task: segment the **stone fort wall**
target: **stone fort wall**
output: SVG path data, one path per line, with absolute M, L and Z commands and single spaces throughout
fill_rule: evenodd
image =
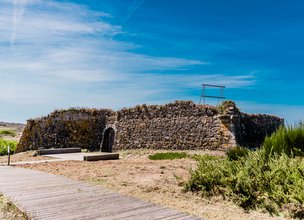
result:
M 83 149 L 99 150 L 101 142 L 107 119 L 108 118 L 116 114 L 114 111 L 105 109 L 98 110 L 96 109 L 70 109 L 66 110 L 56 111 L 45 117 L 28 120 L 26 126 L 22 135 L 16 151 L 19 152 L 29 150 L 35 150 L 39 148 L 64 148 L 79 147 Z
M 212 149 L 223 148 L 236 144 L 233 140 L 233 135 L 222 123 L 218 116 L 217 110 L 215 107 L 200 105 L 196 105 L 192 102 L 183 101 L 168 104 L 166 105 L 144 105 L 133 107 L 135 108 L 124 109 L 118 112 L 117 134 L 116 145 L 119 149 L 146 148 L 161 149 L 202 149 L 207 148 Z
M 130 108 L 125 108 L 116 112 L 108 109 L 73 109 L 56 111 L 45 117 L 29 120 L 24 131 L 19 144 L 17 147 L 17 152 L 23 151 L 31 149 L 46 148 L 58 148 L 79 147 L 90 150 L 100 150 L 104 143 L 110 143 L 107 139 L 108 129 L 112 129 L 114 134 L 113 141 L 110 148 L 114 151 L 121 149 L 149 148 L 154 149 L 224 149 L 231 146 L 240 145 L 251 147 L 256 147 L 260 145 L 266 136 L 271 134 L 280 126 L 284 124 L 284 120 L 275 116 L 265 115 L 250 115 L 239 111 L 233 102 L 226 102 L 229 103 L 219 108 L 206 105 L 197 105 L 190 101 L 175 101 L 177 102 L 164 105 L 141 105 Z

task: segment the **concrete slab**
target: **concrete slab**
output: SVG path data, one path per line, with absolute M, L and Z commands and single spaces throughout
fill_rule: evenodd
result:
M 108 157 L 106 156 L 102 156 L 103 155 L 108 155 L 112 153 L 95 152 L 93 153 L 73 153 L 55 154 L 50 154 L 46 156 L 51 157 L 52 157 L 65 160 L 70 160 L 83 161 L 84 159 L 84 157 L 98 158 L 99 157 Z
M 15 162 L 11 162 L 11 165 L 15 165 L 32 164 L 40 163 L 53 162 L 58 162 L 71 160 L 78 161 L 89 161 L 106 160 L 110 160 L 119 159 L 119 154 L 117 153 L 97 152 L 93 152 L 95 153 L 74 153 L 54 154 L 48 154 L 47 156 L 53 158 L 51 159 L 42 160 L 34 161 L 27 161 Z M 6 163 L 0 163 L 0 166 L 5 166 L 8 164 Z

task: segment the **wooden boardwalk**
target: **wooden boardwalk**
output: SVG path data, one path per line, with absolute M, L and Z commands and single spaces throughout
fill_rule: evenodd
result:
M 35 219 L 59 220 L 80 219 L 101 219 L 105 220 L 122 219 L 142 220 L 151 219 L 190 219 L 202 219 L 187 214 L 127 196 L 111 191 L 105 188 L 76 181 L 60 176 L 56 176 L 51 174 L 38 171 L 20 168 L 4 166 L 0 166 L 0 192 L 8 198 L 20 208 L 31 215 Z

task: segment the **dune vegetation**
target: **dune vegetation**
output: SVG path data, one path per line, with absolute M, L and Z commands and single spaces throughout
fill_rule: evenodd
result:
M 204 156 L 197 156 L 198 167 L 191 172 L 191 177 L 186 185 L 186 189 L 198 192 L 207 197 L 220 195 L 233 201 L 237 204 L 245 209 L 254 209 L 265 210 L 272 214 L 281 214 L 300 219 L 304 218 L 304 161 L 303 157 L 304 147 L 304 127 L 302 123 L 296 126 L 282 127 L 272 135 L 266 138 L 262 146 L 257 151 L 250 151 L 240 147 L 234 148 L 227 152 L 227 158 L 212 158 Z
M 9 154 L 8 153 L 8 147 L 10 147 L 11 153 L 12 155 L 15 152 L 16 148 L 18 142 L 17 141 L 5 140 L 0 138 L 0 156 L 5 155 Z
M 0 130 L 0 137 L 3 136 L 8 136 L 15 137 L 16 135 L 16 131 L 12 130 Z

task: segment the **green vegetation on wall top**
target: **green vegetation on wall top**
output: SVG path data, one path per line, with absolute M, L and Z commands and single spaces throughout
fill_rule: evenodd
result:
M 233 107 L 235 109 L 240 112 L 240 109 L 236 107 L 236 105 L 234 101 L 230 100 L 226 100 L 224 101 L 220 104 L 217 107 L 217 109 L 220 114 L 224 114 L 227 110 L 229 107 Z

